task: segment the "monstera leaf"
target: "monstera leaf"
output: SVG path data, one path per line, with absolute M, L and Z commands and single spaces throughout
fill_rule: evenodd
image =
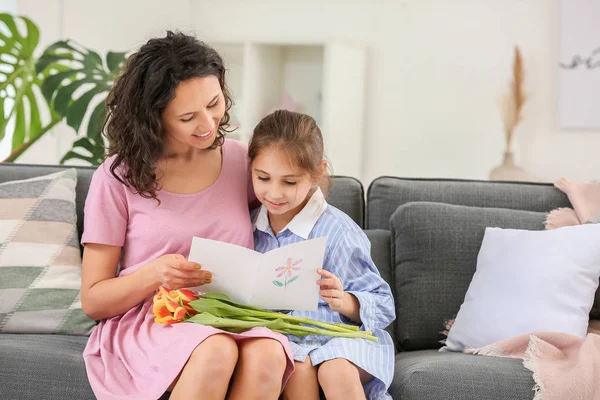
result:
M 60 162 L 62 164 L 66 161 L 72 159 L 77 159 L 85 161 L 92 165 L 99 165 L 104 161 L 105 147 L 101 135 L 96 137 L 84 137 L 77 140 L 73 143 L 73 148 L 66 153 Z
M 39 30 L 32 21 L 24 17 L 15 17 L 9 14 L 0 14 L 0 141 L 7 140 L 6 136 L 9 126 L 13 130 L 11 155 L 3 161 L 14 161 L 35 142 L 63 119 L 82 137 L 75 141 L 71 150 L 59 161 L 63 163 L 71 159 L 79 159 L 95 165 L 102 161 L 105 147 L 103 138 L 100 134 L 106 114 L 104 102 L 109 91 L 124 64 L 126 52 L 109 52 L 104 60 L 95 52 L 68 40 L 56 42 L 46 49 L 38 61 L 34 54 L 39 42 Z
M 71 150 L 62 158 L 61 164 L 71 159 L 79 159 L 95 165 L 99 164 L 103 158 L 105 146 L 101 131 L 103 122 L 106 116 L 105 100 L 115 80 L 124 64 L 126 52 L 108 52 L 105 63 L 99 54 L 72 41 L 59 41 L 50 46 L 39 59 L 36 66 L 37 71 L 48 74 L 41 87 L 42 93 L 55 112 L 66 119 L 67 124 L 84 137 L 75 141 Z M 86 114 L 90 114 L 86 125 L 83 124 Z
M 84 137 L 75 141 L 71 150 L 59 162 L 64 163 L 71 159 L 78 159 L 96 165 L 102 162 L 105 147 L 101 132 L 103 122 L 106 116 L 105 99 L 124 63 L 126 52 L 109 52 L 104 63 L 99 54 L 72 41 L 59 41 L 48 48 L 40 58 L 36 67 L 38 71 L 54 71 L 46 77 L 42 86 L 42 93 L 55 112 L 65 118 L 68 125 L 72 127 L 76 132 Z M 86 114 L 90 114 L 86 126 L 82 126 Z M 91 113 L 87 111 L 93 108 Z
M 6 138 L 8 126 L 12 124 L 14 128 L 12 138 L 11 153 L 5 161 L 13 161 L 62 119 L 52 111 L 40 93 L 40 87 L 45 78 L 44 71 L 36 71 L 34 52 L 39 42 L 39 30 L 32 21 L 24 17 L 15 17 L 9 14 L 0 13 L 0 142 Z M 48 117 L 49 121 L 42 121 L 42 113 Z

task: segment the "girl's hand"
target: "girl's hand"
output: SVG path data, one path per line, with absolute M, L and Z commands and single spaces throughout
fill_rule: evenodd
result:
M 344 301 L 346 298 L 346 294 L 344 291 L 343 286 L 339 278 L 331 272 L 322 269 L 318 269 L 318 274 L 322 276 L 322 279 L 318 280 L 317 283 L 320 287 L 319 294 L 322 299 L 326 302 L 333 311 L 340 312 L 344 309 Z
M 192 287 L 203 285 L 211 282 L 212 276 L 211 272 L 202 270 L 200 265 L 189 261 L 179 254 L 166 254 L 156 259 L 150 263 L 158 279 L 162 284 L 170 289 L 176 289 Z

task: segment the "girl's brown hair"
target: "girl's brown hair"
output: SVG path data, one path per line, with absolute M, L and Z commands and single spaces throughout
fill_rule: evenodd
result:
M 263 150 L 275 147 L 286 153 L 294 165 L 306 172 L 313 178 L 320 178 L 319 186 L 326 196 L 331 186 L 331 177 L 328 171 L 323 171 L 322 163 L 325 159 L 322 133 L 315 120 L 311 117 L 305 114 L 283 110 L 277 110 L 262 119 L 254 130 L 248 149 L 248 156 L 252 162 Z
M 113 86 L 106 101 L 107 113 L 103 131 L 109 142 L 108 156 L 115 156 L 110 169 L 113 176 L 121 182 L 134 188 L 142 197 L 156 199 L 156 193 L 159 189 L 156 172 L 156 164 L 164 151 L 164 135 L 161 119 L 162 113 L 173 98 L 178 84 L 192 78 L 200 78 L 212 76 L 218 77 L 225 101 L 225 113 L 220 122 L 213 148 L 222 146 L 230 118 L 229 111 L 232 105 L 232 100 L 225 81 L 225 68 L 222 58 L 214 49 L 192 36 L 181 33 L 168 31 L 166 37 L 151 39 L 127 60 L 124 70 Z

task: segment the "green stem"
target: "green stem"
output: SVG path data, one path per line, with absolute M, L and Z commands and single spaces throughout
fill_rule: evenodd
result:
M 358 327 L 350 325 L 336 324 L 327 323 L 313 320 L 309 319 L 286 315 L 287 314 L 282 314 L 282 316 L 277 316 L 261 318 L 246 316 L 235 317 L 237 319 L 245 321 L 264 321 L 266 324 L 276 319 L 280 319 L 286 321 L 292 321 L 295 323 L 294 326 L 297 324 L 303 324 L 316 326 L 328 330 L 343 333 L 350 333 L 361 332 Z M 371 332 L 361 331 L 367 334 L 372 334 Z M 355 329 L 351 329 L 351 327 Z
M 355 331 L 355 332 L 360 330 L 360 327 L 355 325 L 342 324 L 338 323 L 332 323 L 332 325 L 344 328 L 351 331 Z M 372 332 L 368 331 L 368 333 L 372 334 Z
M 311 319 L 303 317 L 294 316 L 287 314 L 277 312 L 261 311 L 255 311 L 256 315 L 265 319 L 271 320 L 280 319 L 286 321 L 316 326 L 325 329 L 338 332 L 355 332 L 359 331 L 357 327 L 356 329 L 346 327 L 345 325 L 339 324 L 335 324 L 318 321 Z M 371 332 L 366 332 L 367 334 L 371 334 Z
M 248 316 L 237 318 L 230 318 L 216 317 L 206 313 L 206 315 L 200 314 L 194 316 L 188 319 L 188 321 L 220 328 L 225 330 L 230 329 L 250 329 L 256 327 L 266 327 L 276 332 L 290 334 L 297 336 L 318 335 L 349 338 L 360 338 L 372 341 L 378 341 L 378 338 L 364 331 L 352 332 L 348 331 L 342 332 L 316 328 L 290 323 L 279 319 L 268 321 L 255 317 Z
M 302 332 L 309 334 L 331 336 L 337 337 L 356 338 L 360 338 L 372 341 L 378 341 L 378 338 L 364 331 L 352 332 L 349 331 L 343 332 L 314 328 L 301 325 L 297 325 L 282 321 L 283 326 L 279 325 L 276 329 L 291 330 Z M 270 329 L 277 330 L 272 328 Z
M 32 145 L 62 120 L 62 117 L 56 116 L 52 121 L 35 136 L 26 141 L 18 147 L 12 151 L 12 153 L 2 162 L 13 162 L 20 156 Z
M 288 321 L 292 321 L 304 324 L 312 325 L 338 332 L 357 332 L 359 331 L 358 327 L 354 327 L 350 328 L 352 326 L 350 325 L 336 324 L 323 322 L 303 317 L 301 317 L 284 314 L 287 317 L 283 318 Z M 371 332 L 367 332 L 365 333 L 371 334 Z

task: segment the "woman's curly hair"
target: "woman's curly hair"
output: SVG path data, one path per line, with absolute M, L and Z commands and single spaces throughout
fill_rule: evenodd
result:
M 143 197 L 157 200 L 157 193 L 159 189 L 155 165 L 164 152 L 164 133 L 161 121 L 162 113 L 173 98 L 178 84 L 191 78 L 213 76 L 218 77 L 225 101 L 225 113 L 219 124 L 215 141 L 212 148 L 217 148 L 223 144 L 225 135 L 228 131 L 232 100 L 225 81 L 225 68 L 222 58 L 214 49 L 192 36 L 181 33 L 168 31 L 166 37 L 151 39 L 136 52 L 129 57 L 122 73 L 117 79 L 106 100 L 107 113 L 103 131 L 109 142 L 107 157 L 115 156 L 110 169 L 113 176 L 121 182 L 133 188 Z

